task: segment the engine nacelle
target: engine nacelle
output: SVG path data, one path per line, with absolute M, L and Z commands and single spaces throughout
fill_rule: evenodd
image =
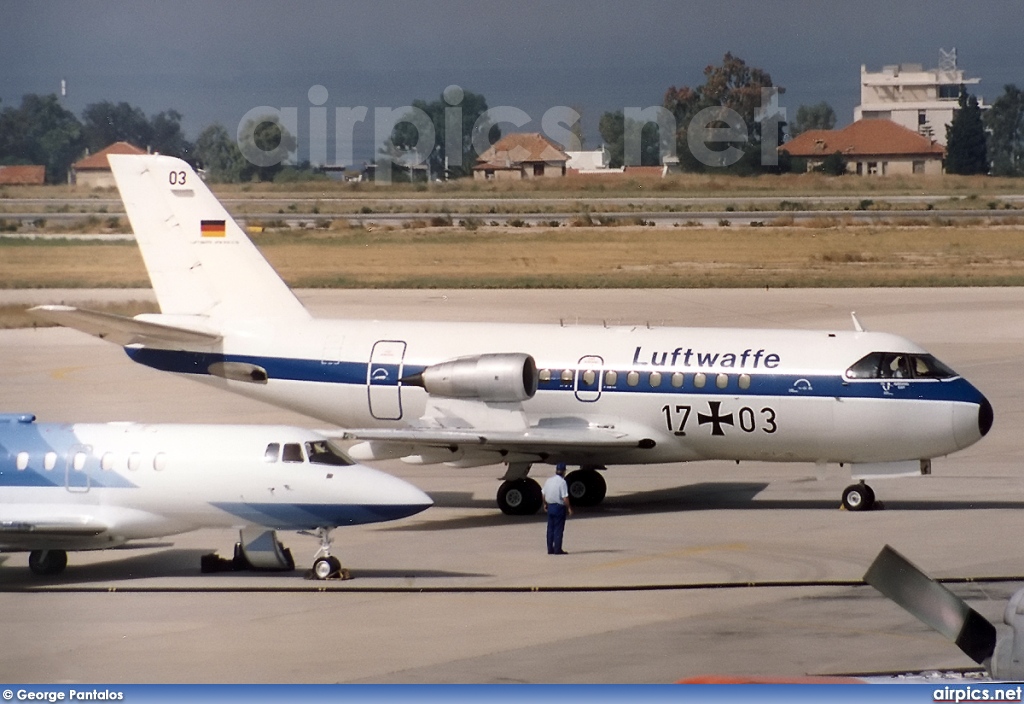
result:
M 516 402 L 528 400 L 534 396 L 538 387 L 538 374 L 536 364 L 532 356 L 522 353 L 502 353 L 481 355 L 461 358 L 428 367 L 419 374 L 401 380 L 403 384 L 422 386 L 430 395 L 451 398 L 477 399 L 490 402 Z

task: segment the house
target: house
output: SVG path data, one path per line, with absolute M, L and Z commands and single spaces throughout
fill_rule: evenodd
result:
M 854 111 L 854 120 L 883 119 L 892 121 L 935 141 L 944 147 L 946 143 L 946 127 L 950 124 L 957 109 L 961 86 L 973 86 L 981 81 L 977 78 L 966 78 L 963 70 L 958 68 L 955 49 L 950 52 L 943 51 L 939 68 L 926 70 L 919 64 L 904 64 L 884 66 L 880 72 L 869 72 L 865 66 L 861 65 L 861 101 Z M 979 96 L 979 108 L 987 108 Z
M 132 155 L 143 154 L 147 152 L 124 141 L 114 143 L 102 150 L 86 157 L 74 163 L 71 170 L 71 184 L 95 188 L 115 187 L 115 184 L 107 158 L 107 154 L 127 154 Z
M 847 171 L 860 175 L 941 174 L 944 148 L 935 142 L 913 131 L 888 120 L 866 118 L 839 130 L 809 130 L 782 145 L 780 149 L 793 157 L 806 158 L 808 171 L 813 169 L 837 151 L 847 160 Z
M 477 163 L 474 167 L 474 179 L 483 180 L 497 179 L 501 180 L 561 177 L 566 175 L 566 167 L 569 157 L 559 146 L 539 133 L 515 133 L 503 137 L 477 158 Z
M 11 166 L 0 166 L 0 185 L 43 185 L 45 182 L 45 166 L 41 165 L 13 165 Z

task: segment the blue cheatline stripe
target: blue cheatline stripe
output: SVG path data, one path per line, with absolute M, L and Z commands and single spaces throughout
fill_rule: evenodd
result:
M 982 395 L 968 382 L 960 377 L 942 380 L 910 380 L 902 379 L 849 381 L 838 375 L 806 375 L 787 373 L 751 373 L 749 389 L 739 389 L 738 380 L 744 370 L 707 370 L 672 368 L 660 370 L 662 378 L 660 386 L 650 387 L 648 370 L 641 371 L 638 385 L 630 386 L 626 380 L 630 369 L 603 369 L 602 374 L 613 371 L 619 376 L 615 385 L 602 387 L 601 394 L 698 394 L 712 396 L 785 396 L 900 399 L 981 403 Z M 266 369 L 269 379 L 358 385 L 365 386 L 367 378 L 367 364 L 359 362 L 314 360 L 125 347 L 126 354 L 135 362 L 163 371 L 207 376 L 210 365 L 220 362 L 238 362 L 256 365 Z M 537 391 L 578 393 L 583 397 L 596 394 L 596 385 L 576 390 L 574 382 L 560 382 L 561 369 L 551 369 L 551 381 L 540 383 Z M 398 366 L 374 364 L 374 368 L 387 368 L 389 381 L 381 385 L 396 385 Z M 677 388 L 671 385 L 671 375 L 678 371 L 685 375 L 684 386 Z M 407 376 L 424 370 L 424 365 L 405 365 L 401 371 Z M 705 387 L 694 388 L 694 375 L 699 372 L 706 376 Z M 728 375 L 728 383 L 724 389 L 717 388 L 716 377 L 720 374 Z
M 228 502 L 212 502 L 213 506 L 252 523 L 277 529 L 288 530 L 311 529 L 322 526 L 346 526 L 389 521 L 407 517 L 425 510 L 430 505 L 388 504 L 347 505 L 335 504 L 303 504 Z

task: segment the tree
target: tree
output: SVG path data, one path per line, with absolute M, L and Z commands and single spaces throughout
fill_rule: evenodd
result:
M 952 122 L 947 128 L 947 140 L 945 164 L 946 172 L 952 174 L 967 175 L 984 174 L 988 173 L 986 134 L 977 98 L 967 93 L 961 85 L 959 108 L 955 113 Z
M 795 119 L 788 126 L 791 137 L 795 137 L 802 133 L 812 129 L 821 130 L 830 130 L 834 128 L 837 120 L 834 110 L 828 103 L 823 101 L 814 105 L 802 105 L 798 108 Z
M 125 102 L 115 104 L 107 101 L 87 105 L 82 113 L 83 133 L 88 149 L 93 152 L 100 151 L 115 142 L 124 141 L 144 149 L 151 146 L 153 134 L 151 124 L 142 110 Z
M 625 164 L 625 136 L 627 131 L 635 132 L 639 125 L 635 120 L 625 118 L 622 110 L 614 112 L 607 112 L 602 115 L 599 124 L 599 131 L 609 153 L 609 167 L 618 168 Z M 641 144 L 640 165 L 647 166 L 657 166 L 661 164 L 657 125 L 653 123 L 645 123 L 641 129 Z
M 840 151 L 836 151 L 824 159 L 814 170 L 817 172 L 833 176 L 841 176 L 847 173 L 848 162 Z
M 693 118 L 707 108 L 729 109 L 737 114 L 745 126 L 746 141 L 718 143 L 713 151 L 741 149 L 744 157 L 734 166 L 737 171 L 761 171 L 761 123 L 757 121 L 758 111 L 762 107 L 762 89 L 775 88 L 781 94 L 785 89 L 775 87 L 769 73 L 759 68 L 749 66 L 741 59 L 726 52 L 721 66 L 709 65 L 704 69 L 705 83 L 697 88 L 671 86 L 666 93 L 662 104 L 674 115 L 677 125 L 677 143 L 681 166 L 686 170 L 704 170 L 708 165 L 695 156 L 690 148 L 688 135 Z
M 11 164 L 42 164 L 46 166 L 46 178 L 49 183 L 60 183 L 66 181 L 71 164 L 80 157 L 84 147 L 81 124 L 75 115 L 61 106 L 56 95 L 46 95 L 26 94 L 19 108 L 7 107 L 0 114 L 0 163 Z
M 984 116 L 984 122 L 989 131 L 988 152 L 993 174 L 1005 176 L 1024 176 L 1024 92 L 1011 84 L 1004 87 L 1004 94 L 994 102 Z
M 234 183 L 242 180 L 242 172 L 247 163 L 238 146 L 225 127 L 219 124 L 213 124 L 203 130 L 196 141 L 193 154 L 199 167 L 205 170 L 207 181 L 223 183 L 227 182 Z
M 413 122 L 413 115 L 408 114 L 395 125 L 389 140 L 381 149 L 381 153 L 395 158 L 406 150 L 416 147 L 418 151 L 426 156 L 431 174 L 445 174 L 447 150 L 447 131 L 446 118 L 450 120 L 452 129 L 460 131 L 455 137 L 461 145 L 461 155 L 449 159 L 447 176 L 451 178 L 471 176 L 478 154 L 474 147 L 474 135 L 479 135 L 476 142 L 483 142 L 482 136 L 486 134 L 488 143 L 492 143 L 501 137 L 500 129 L 486 118 L 478 126 L 477 121 L 488 111 L 486 97 L 457 87 L 449 87 L 438 100 L 428 103 L 422 100 L 413 100 L 412 107 L 426 114 L 434 129 L 434 145 L 428 156 L 423 153 L 427 145 L 419 144 L 419 133 Z
M 148 118 L 142 110 L 125 102 L 115 104 L 107 101 L 89 104 L 83 111 L 83 132 L 87 147 L 93 152 L 101 150 L 115 142 L 122 141 L 163 154 L 184 158 L 190 156 L 193 146 L 185 138 L 181 128 L 182 115 L 174 110 L 167 110 Z
M 284 168 L 284 163 L 297 149 L 297 138 L 289 132 L 276 115 L 271 115 L 248 121 L 240 132 L 238 147 L 245 160 L 239 175 L 242 181 L 256 180 L 261 181 L 273 181 L 275 176 Z

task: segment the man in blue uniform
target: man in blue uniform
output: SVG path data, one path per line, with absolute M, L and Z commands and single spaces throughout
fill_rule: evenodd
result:
M 562 555 L 567 554 L 562 548 L 562 544 L 565 521 L 567 516 L 572 514 L 572 510 L 569 500 L 568 485 L 564 478 L 566 467 L 565 463 L 559 463 L 556 467 L 556 474 L 547 480 L 542 488 L 544 507 L 548 515 L 547 530 L 547 548 L 548 554 Z

